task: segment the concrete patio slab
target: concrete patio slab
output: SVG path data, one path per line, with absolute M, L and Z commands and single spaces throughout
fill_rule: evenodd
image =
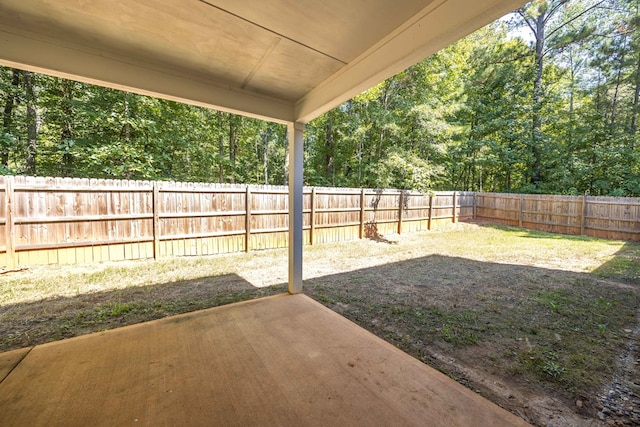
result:
M 19 363 L 29 352 L 31 350 L 31 346 L 26 348 L 24 348 L 6 352 L 4 353 L 0 353 L 0 383 L 4 380 Z
M 0 355 L 0 368 L 14 364 L 0 385 L 0 411 L 3 426 L 137 425 L 196 426 L 202 425 L 319 426 L 335 425 L 496 426 L 523 426 L 527 423 L 302 294 L 270 297 L 201 311 L 38 346 L 7 356 Z

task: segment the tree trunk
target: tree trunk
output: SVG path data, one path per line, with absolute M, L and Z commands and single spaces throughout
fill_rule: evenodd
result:
M 61 109 L 63 117 L 62 118 L 61 145 L 64 151 L 62 157 L 61 173 L 63 177 L 72 176 L 73 172 L 73 157 L 69 150 L 70 150 L 73 137 L 73 126 L 74 114 L 72 104 L 73 96 L 74 82 L 69 80 L 61 80 L 62 100 L 62 104 Z
M 125 121 L 123 125 L 122 132 L 122 136 L 125 143 L 129 145 L 131 138 L 131 130 L 129 120 L 130 116 L 129 99 L 129 93 L 125 91 L 124 96 L 124 115 Z
M 470 183 L 472 191 L 476 184 L 476 169 L 477 153 L 477 149 L 474 148 L 471 161 L 469 168 L 470 168 L 470 178 L 471 182 Z M 482 176 L 480 172 L 480 181 L 479 186 L 481 192 L 482 190 Z M 469 188 L 467 183 L 464 188 Z
M 269 139 L 269 130 L 267 129 L 263 132 L 262 139 L 262 163 L 264 183 L 265 185 L 269 185 L 268 157 Z
M 224 183 L 224 161 L 225 153 L 224 140 L 224 136 L 222 132 L 220 132 L 218 138 L 218 152 L 219 156 L 218 175 L 218 183 Z M 218 129 L 223 129 L 224 113 L 218 110 L 217 114 L 218 124 Z
M 615 79 L 615 87 L 611 106 L 611 110 L 609 119 L 610 125 L 610 133 L 613 134 L 615 129 L 616 115 L 616 110 L 618 102 L 620 88 L 622 81 L 622 73 L 624 65 L 625 53 L 624 47 L 621 52 Z M 624 43 L 624 44 L 626 48 L 626 43 Z
M 570 86 L 569 119 L 569 125 L 570 127 L 568 132 L 569 136 L 568 144 L 572 150 L 574 146 L 575 132 L 575 122 L 574 118 L 575 102 L 575 92 L 576 70 L 576 65 L 574 60 L 573 49 L 569 47 L 570 82 Z
M 230 182 L 233 183 L 235 182 L 236 170 L 236 162 L 238 147 L 238 132 L 241 125 L 241 121 L 242 117 L 235 115 L 230 115 L 229 120 L 229 158 L 232 168 L 232 173 L 230 177 Z
M 20 82 L 20 78 L 22 71 L 17 69 L 12 69 L 11 89 L 7 96 L 3 112 L 3 132 L 7 135 L 12 134 L 13 114 L 13 110 L 17 100 L 17 93 Z M 3 167 L 8 169 L 9 155 L 10 148 L 7 140 L 7 144 L 3 144 L 0 153 L 0 162 Z
M 532 125 L 532 146 L 531 146 L 533 158 L 531 182 L 537 188 L 542 180 L 542 146 L 542 112 L 543 90 L 542 83 L 544 63 L 545 29 L 547 13 L 543 12 L 537 18 L 535 23 L 536 27 L 535 36 L 536 40 L 535 49 L 535 58 L 536 68 L 533 86 Z
M 376 157 L 375 161 L 381 160 L 384 149 L 386 135 L 385 127 L 386 123 L 386 118 L 388 111 L 388 106 L 390 94 L 389 95 L 390 88 L 390 84 L 385 81 L 381 101 L 383 113 L 383 117 L 378 119 L 383 122 L 379 124 L 380 126 L 378 145 L 376 149 Z
M 24 72 L 23 77 L 23 82 L 25 90 L 26 106 L 27 137 L 26 156 L 26 163 L 25 172 L 30 175 L 36 175 L 36 163 L 38 144 L 39 117 L 36 105 L 36 95 L 34 87 L 34 75 L 30 72 Z
M 121 132 L 121 137 L 125 144 L 129 146 L 131 142 L 131 131 L 130 120 L 131 112 L 130 114 L 129 96 L 129 92 L 124 92 L 124 121 Z M 123 162 L 125 165 L 125 169 L 123 172 L 123 177 L 126 179 L 130 179 L 132 172 L 125 162 Z
M 635 85 L 633 105 L 632 116 L 630 131 L 631 136 L 630 141 L 630 147 L 632 151 L 635 147 L 635 139 L 637 131 L 637 124 L 638 116 L 640 109 L 639 103 L 640 97 L 640 51 L 638 57 L 635 76 Z
M 332 118 L 328 117 L 325 129 L 325 170 L 326 176 L 331 178 L 332 185 L 335 185 L 335 175 L 334 152 L 335 147 L 333 131 L 332 126 L 331 119 Z

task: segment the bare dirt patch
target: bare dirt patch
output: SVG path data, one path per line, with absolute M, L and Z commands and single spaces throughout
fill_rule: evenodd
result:
M 305 292 L 325 305 L 534 424 L 539 426 L 634 425 L 640 421 L 638 354 L 640 291 L 640 245 L 584 238 L 552 235 L 483 224 L 461 224 L 445 232 L 420 233 L 305 248 Z M 0 351 L 7 350 L 284 291 L 288 260 L 285 249 L 227 256 L 85 266 L 39 268 L 0 276 Z

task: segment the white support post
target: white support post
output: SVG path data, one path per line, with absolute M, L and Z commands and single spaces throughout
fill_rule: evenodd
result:
M 295 122 L 288 125 L 289 150 L 289 259 L 288 292 L 292 294 L 302 293 L 303 244 L 303 139 L 304 123 Z

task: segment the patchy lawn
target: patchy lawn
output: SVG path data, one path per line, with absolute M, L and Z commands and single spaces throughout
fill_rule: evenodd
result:
M 603 423 L 640 423 L 638 356 L 640 289 L 640 245 L 579 237 L 568 237 L 485 224 L 461 224 L 448 231 L 389 236 L 383 239 L 305 247 L 305 293 L 417 358 L 437 368 L 504 407 L 537 425 L 599 425 Z M 0 277 L 0 352 L 11 349 L 285 291 L 287 268 L 285 249 L 223 256 L 119 263 L 93 266 L 40 267 Z

